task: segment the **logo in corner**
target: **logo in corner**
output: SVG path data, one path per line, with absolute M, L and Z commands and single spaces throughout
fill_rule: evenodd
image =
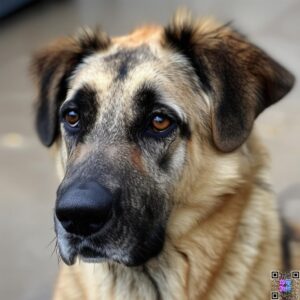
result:
M 272 271 L 271 274 L 272 287 L 271 294 L 271 298 L 269 299 L 288 300 L 300 300 L 300 271 L 282 272 L 276 271 Z

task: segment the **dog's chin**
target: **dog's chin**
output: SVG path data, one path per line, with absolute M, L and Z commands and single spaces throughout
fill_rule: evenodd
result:
M 81 244 L 80 242 L 71 246 L 67 243 L 63 241 L 61 243 L 59 240 L 59 252 L 62 259 L 64 263 L 70 266 L 76 263 L 77 259 L 78 260 L 89 263 L 94 263 L 113 262 L 117 263 L 122 264 L 129 267 L 134 267 L 142 265 L 146 263 L 151 259 L 159 255 L 163 248 L 163 243 L 156 243 L 154 247 L 141 249 L 141 247 L 135 247 L 130 250 L 113 249 L 105 250 L 105 247 L 97 248 L 95 250 L 95 247 L 84 243 Z

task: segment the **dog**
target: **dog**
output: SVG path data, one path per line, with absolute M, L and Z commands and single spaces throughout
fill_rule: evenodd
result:
M 223 25 L 212 19 L 194 19 L 187 11 L 179 11 L 166 27 L 150 25 L 140 27 L 127 36 L 110 38 L 100 30 L 83 29 L 76 35 L 59 39 L 34 55 L 31 69 L 39 91 L 36 108 L 36 129 L 43 145 L 53 148 L 61 182 L 57 191 L 54 218 L 59 254 L 65 264 L 61 266 L 53 299 L 192 299 L 269 299 L 271 291 L 270 271 L 282 269 L 281 246 L 281 227 L 268 173 L 268 154 L 256 133 L 254 121 L 261 112 L 284 97 L 293 88 L 294 76 L 262 50 L 229 25 Z

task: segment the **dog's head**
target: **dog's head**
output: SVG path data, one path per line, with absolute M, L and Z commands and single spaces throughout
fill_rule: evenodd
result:
M 195 174 L 204 171 L 204 145 L 212 153 L 223 156 L 238 151 L 248 138 L 255 118 L 267 107 L 281 99 L 292 87 L 294 79 L 290 73 L 261 50 L 250 43 L 242 36 L 227 26 L 221 26 L 211 21 L 194 22 L 188 17 L 177 16 L 172 24 L 165 28 L 151 26 L 142 28 L 125 37 L 109 39 L 103 32 L 86 30 L 74 37 L 60 39 L 34 56 L 32 68 L 39 88 L 39 94 L 36 111 L 36 126 L 41 141 L 47 146 L 56 145 L 59 153 L 59 163 L 63 171 L 63 179 L 58 189 L 55 213 L 55 225 L 61 257 L 68 264 L 73 264 L 77 256 L 89 261 L 112 260 L 129 265 L 142 264 L 160 252 L 164 244 L 169 215 L 174 207 L 184 202 L 186 194 L 192 194 Z M 178 192 L 178 186 L 182 187 L 183 179 L 186 186 Z

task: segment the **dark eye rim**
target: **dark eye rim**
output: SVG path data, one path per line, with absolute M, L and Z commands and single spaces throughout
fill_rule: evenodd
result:
M 158 138 L 165 138 L 169 136 L 174 132 L 178 125 L 177 122 L 176 118 L 168 114 L 159 112 L 155 112 L 151 114 L 147 123 L 146 130 L 145 128 L 144 135 L 145 135 L 149 137 Z M 169 126 L 164 130 L 158 131 L 153 129 L 151 123 L 155 116 L 159 115 L 157 116 L 163 116 L 167 117 L 170 121 L 170 126 Z

